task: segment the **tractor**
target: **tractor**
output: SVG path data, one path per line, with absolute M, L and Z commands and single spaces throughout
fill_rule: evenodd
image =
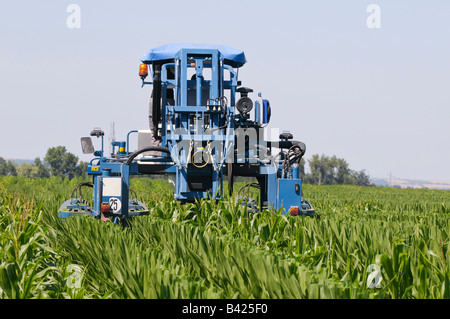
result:
M 252 97 L 253 89 L 243 86 L 238 78 L 239 70 L 247 62 L 244 52 L 228 46 L 190 43 L 173 43 L 153 48 L 142 56 L 139 72 L 142 87 L 151 86 L 149 109 L 149 129 L 129 131 L 124 141 L 111 141 L 111 154 L 106 154 L 104 147 L 104 132 L 99 128 L 94 128 L 88 137 L 81 137 L 82 153 L 94 155 L 86 170 L 92 181 L 79 184 L 73 191 L 70 198 L 61 205 L 58 213 L 61 218 L 83 214 L 116 221 L 123 221 L 132 216 L 145 215 L 150 213 L 144 203 L 138 201 L 130 186 L 130 177 L 146 175 L 165 175 L 174 186 L 173 194 L 175 199 L 184 202 L 192 202 L 202 198 L 221 200 L 224 196 L 224 181 L 226 181 L 229 196 L 233 196 L 235 179 L 254 180 L 241 187 L 238 192 L 243 204 L 253 211 L 269 210 L 283 214 L 314 216 L 315 212 L 310 203 L 303 199 L 302 184 L 299 167 L 306 150 L 305 143 L 293 139 L 293 135 L 288 131 L 282 131 L 276 141 L 265 140 L 265 130 L 273 115 L 271 103 L 259 93 Z M 83 187 L 93 188 L 93 206 L 82 198 L 81 191 Z M 131 135 L 137 136 L 137 151 L 129 151 Z M 251 187 L 259 190 L 259 203 L 249 197 Z M 92 138 L 101 139 L 101 146 L 96 150 L 93 145 Z

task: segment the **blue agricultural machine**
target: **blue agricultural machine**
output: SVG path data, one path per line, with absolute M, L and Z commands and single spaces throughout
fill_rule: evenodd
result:
M 191 202 L 201 198 L 221 199 L 224 195 L 224 180 L 228 181 L 228 192 L 232 196 L 235 177 L 252 177 L 254 181 L 240 188 L 237 195 L 243 197 L 243 204 L 254 210 L 271 209 L 285 214 L 313 216 L 315 212 L 311 205 L 303 199 L 299 163 L 306 150 L 305 143 L 294 140 L 291 133 L 283 131 L 277 141 L 264 141 L 264 129 L 269 122 L 272 114 L 270 102 L 258 93 L 253 102 L 249 95 L 253 90 L 242 85 L 238 78 L 239 69 L 247 62 L 244 52 L 227 46 L 186 43 L 164 45 L 150 50 L 142 57 L 139 72 L 143 86 L 152 85 L 149 109 L 149 130 L 131 130 L 124 141 L 112 141 L 112 152 L 107 156 L 104 149 L 104 132 L 96 128 L 86 137 L 81 138 L 82 153 L 94 155 L 88 166 L 88 175 L 92 176 L 92 182 L 81 183 L 73 191 L 70 199 L 63 203 L 58 211 L 60 217 L 85 214 L 104 219 L 125 220 L 131 216 L 149 214 L 146 205 L 138 200 L 130 187 L 130 177 L 137 175 L 166 175 L 174 185 L 174 198 L 180 201 Z M 93 206 L 84 200 L 81 195 L 81 187 L 93 187 Z M 248 197 L 250 188 L 259 188 L 259 203 Z M 131 134 L 137 135 L 137 151 L 129 152 Z M 101 149 L 95 150 L 93 146 L 92 137 L 101 138 Z

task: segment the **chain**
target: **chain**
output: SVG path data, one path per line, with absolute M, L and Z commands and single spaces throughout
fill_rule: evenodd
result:
M 186 165 L 185 165 L 182 167 L 186 169 L 191 156 L 192 151 L 194 147 L 194 142 L 193 138 L 190 142 L 190 145 L 187 157 L 186 158 Z

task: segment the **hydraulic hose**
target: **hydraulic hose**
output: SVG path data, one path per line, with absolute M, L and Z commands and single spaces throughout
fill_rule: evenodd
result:
M 301 150 L 302 156 L 305 154 L 306 150 L 306 145 L 302 142 L 294 140 L 282 140 L 278 142 L 278 147 L 280 148 L 284 148 L 289 149 L 293 147 L 294 146 L 296 146 Z
M 71 198 L 74 198 L 74 193 L 76 197 L 78 189 L 80 189 L 80 198 L 81 196 L 81 187 L 83 186 L 87 186 L 92 188 L 93 187 L 93 183 L 91 182 L 83 182 L 79 184 L 73 189 L 73 190 L 71 194 Z
M 134 158 L 140 154 L 145 152 L 152 151 L 164 152 L 170 155 L 170 150 L 167 148 L 159 146 L 150 146 L 141 149 L 131 154 L 125 164 L 126 165 L 130 165 Z

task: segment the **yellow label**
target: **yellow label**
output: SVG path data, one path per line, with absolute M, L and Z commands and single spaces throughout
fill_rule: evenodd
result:
M 124 152 L 125 151 L 125 147 L 121 147 L 120 146 L 119 151 Z
M 99 169 L 99 167 L 91 167 L 91 170 L 94 171 L 98 171 Z

